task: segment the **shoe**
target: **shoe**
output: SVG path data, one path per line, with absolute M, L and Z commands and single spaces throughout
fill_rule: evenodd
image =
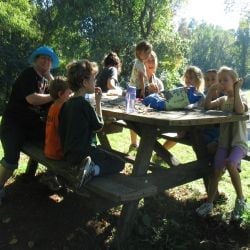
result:
M 43 175 L 39 180 L 39 182 L 48 187 L 50 190 L 54 191 L 58 191 L 63 188 L 62 187 L 62 186 L 58 180 L 57 176 L 49 174 L 45 175 Z
M 0 207 L 2 204 L 3 198 L 5 197 L 5 193 L 4 189 L 0 189 Z
M 244 212 L 249 211 L 250 211 L 250 209 L 248 205 L 247 204 L 246 200 L 242 199 L 240 199 L 236 198 L 235 202 L 235 206 L 231 214 L 231 220 L 237 221 L 241 219 L 241 218 L 244 213 Z
M 78 181 L 77 185 L 77 189 L 79 189 L 83 186 L 85 186 L 93 177 L 95 172 L 94 165 L 96 165 L 92 162 L 90 157 L 89 156 L 82 160 L 82 161 L 79 165 L 79 172 L 77 176 L 77 181 Z
M 211 203 L 206 202 L 204 203 L 200 206 L 200 207 L 196 209 L 196 213 L 200 216 L 202 217 L 206 217 L 207 215 L 211 214 L 211 213 L 213 209 L 213 204 Z
M 138 149 L 138 145 L 136 144 L 130 144 L 128 152 L 136 151 Z

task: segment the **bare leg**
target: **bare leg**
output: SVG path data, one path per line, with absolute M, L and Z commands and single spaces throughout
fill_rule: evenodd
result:
M 227 168 L 229 172 L 231 179 L 233 185 L 237 196 L 237 198 L 242 199 L 244 198 L 242 188 L 241 182 L 240 175 L 236 167 L 230 164 L 229 164 Z
M 173 141 L 166 140 L 164 144 L 163 145 L 166 150 L 168 150 L 172 148 L 172 147 L 176 145 L 176 143 L 177 142 Z
M 3 186 L 4 186 L 5 182 L 10 178 L 13 172 L 10 170 L 6 168 L 1 165 L 0 166 L 0 187 Z
M 209 183 L 208 194 L 207 202 L 212 203 L 213 203 L 216 196 L 218 190 L 218 186 L 219 180 L 223 173 L 223 171 L 219 170 L 215 170 L 214 174 L 213 175 L 210 179 Z
M 131 144 L 133 145 L 137 145 L 137 134 L 132 130 L 130 130 Z

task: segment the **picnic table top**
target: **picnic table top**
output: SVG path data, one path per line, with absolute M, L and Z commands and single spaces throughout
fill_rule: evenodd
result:
M 103 100 L 103 115 L 107 117 L 114 117 L 118 119 L 135 122 L 143 123 L 156 126 L 185 126 L 202 125 L 223 123 L 249 119 L 249 114 L 244 114 L 240 115 L 232 113 L 225 112 L 218 110 L 204 110 L 195 108 L 193 109 L 186 109 L 170 111 L 156 111 L 151 108 L 147 107 L 139 101 L 136 102 L 135 109 L 136 111 L 132 113 L 125 113 L 125 101 L 124 97 L 105 97 Z

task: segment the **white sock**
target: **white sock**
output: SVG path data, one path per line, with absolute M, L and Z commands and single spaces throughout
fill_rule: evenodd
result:
M 98 165 L 94 165 L 94 176 L 98 176 L 100 173 L 100 167 Z

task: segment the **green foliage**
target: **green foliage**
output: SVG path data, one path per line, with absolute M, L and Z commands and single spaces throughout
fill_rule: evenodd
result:
M 245 211 L 241 217 L 242 221 L 242 226 L 245 227 L 249 228 L 250 230 L 250 211 Z
M 247 78 L 247 74 L 250 70 L 250 18 L 244 20 L 242 20 L 237 31 L 237 43 L 236 41 L 238 56 L 238 63 L 239 67 L 236 68 L 238 68 L 238 72 L 241 77 L 245 77 L 245 81 L 243 87 L 249 89 L 250 87 L 250 79 Z
M 227 65 L 232 67 L 236 67 L 236 60 L 233 49 L 236 41 L 235 39 L 235 35 L 233 31 L 226 31 L 219 27 L 203 23 L 194 28 L 191 35 L 190 51 L 188 55 L 188 63 L 199 66 L 203 70 L 207 70 L 211 68 L 218 68 L 223 65 Z
M 199 67 L 204 71 L 205 71 L 211 68 L 218 68 L 224 65 L 234 68 L 238 72 L 240 76 L 245 78 L 243 88 L 248 89 L 250 88 L 250 82 L 248 74 L 250 67 L 250 21 L 249 17 L 243 17 L 236 32 L 233 30 L 224 30 L 218 26 L 208 25 L 206 23 L 198 24 L 193 19 L 189 24 L 183 19 L 178 29 L 180 36 L 187 41 L 188 45 L 186 51 L 185 57 L 187 58 L 187 64 L 195 65 Z
M 173 29 L 171 22 L 173 14 L 173 9 L 177 7 L 180 1 L 158 0 L 151 1 L 147 0 L 129 1 L 114 0 L 100 1 L 86 1 L 75 0 L 70 4 L 66 1 L 54 1 L 53 4 L 48 4 L 52 1 L 44 0 L 46 1 L 35 1 L 39 8 L 37 20 L 44 34 L 43 41 L 52 45 L 59 51 L 60 57 L 67 61 L 84 57 L 101 62 L 104 55 L 110 51 L 114 51 L 118 53 L 122 60 L 123 66 L 121 77 L 126 81 L 129 79 L 134 57 L 134 48 L 136 43 L 141 40 L 145 39 L 151 42 L 159 56 L 160 65 L 159 73 L 166 70 L 172 72 L 178 68 L 179 61 L 183 59 L 183 48 L 182 43 L 177 34 Z
M 27 56 L 34 44 L 36 44 L 40 37 L 40 33 L 37 28 L 37 26 L 33 19 L 33 15 L 36 15 L 36 10 L 34 5 L 30 4 L 28 0 L 13 0 L 9 1 L 0 1 L 0 45 L 1 43 L 0 52 L 0 85 L 1 93 L 0 100 L 2 101 L 0 104 L 0 112 L 1 112 L 9 95 L 11 85 L 19 72 L 27 63 Z

